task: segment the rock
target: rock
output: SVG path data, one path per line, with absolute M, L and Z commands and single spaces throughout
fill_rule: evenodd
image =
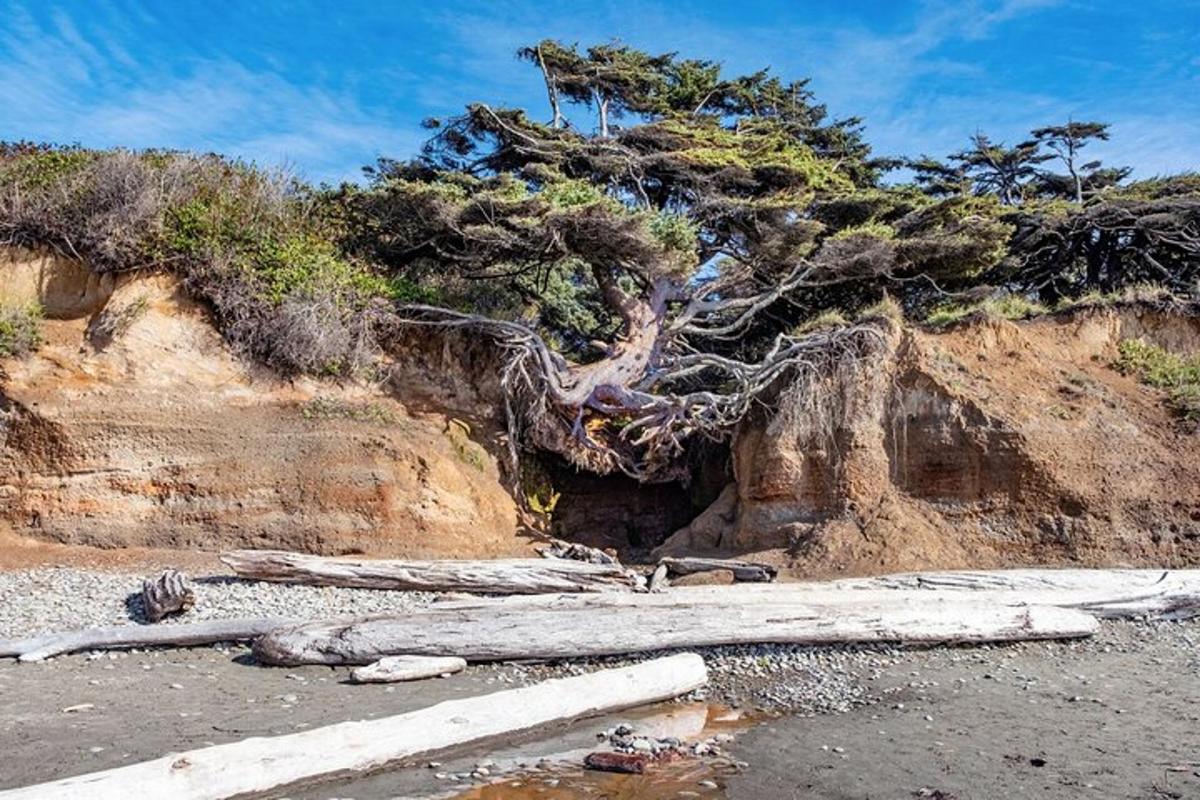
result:
M 650 762 L 649 756 L 641 754 L 618 753 L 603 751 L 589 753 L 584 760 L 585 768 L 592 770 L 632 774 L 643 774 Z

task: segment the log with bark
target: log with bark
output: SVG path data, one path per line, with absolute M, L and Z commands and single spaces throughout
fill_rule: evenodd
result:
M 186 611 L 193 607 L 195 602 L 194 593 L 185 576 L 177 570 L 167 569 L 157 578 L 153 580 L 148 579 L 143 582 L 142 598 L 143 612 L 148 622 L 156 623 L 169 615 Z
M 505 734 L 673 698 L 699 688 L 708 681 L 704 661 L 696 654 L 682 654 L 617 669 L 611 669 L 481 696 L 454 700 L 384 719 L 346 722 L 277 737 L 259 737 L 165 756 L 158 759 L 0 793 L 2 800 L 46 800 L 50 798 L 79 797 L 91 800 L 123 800 L 135 796 L 189 800 L 217 800 L 250 793 L 262 793 L 321 776 L 376 769 L 391 762 Z
M 473 661 L 585 657 L 703 646 L 766 643 L 821 644 L 864 642 L 890 642 L 907 644 L 969 643 L 1090 636 L 1098 629 L 1095 617 L 1081 611 L 1043 606 L 1029 607 L 972 601 L 966 597 L 943 597 L 932 593 L 892 592 L 886 603 L 854 598 L 824 600 L 784 593 L 774 598 L 764 593 L 743 594 L 737 585 L 721 593 L 695 593 L 689 588 L 669 589 L 657 594 L 604 594 L 492 599 L 441 603 L 405 615 L 311 623 L 274 630 L 255 643 L 256 656 L 267 665 L 364 664 L 394 654 L 455 655 Z
M 660 566 L 665 566 L 669 577 L 689 575 L 709 571 L 730 571 L 737 582 L 771 582 L 775 580 L 778 570 L 772 565 L 735 560 L 689 557 L 664 557 L 658 562 Z
M 324 586 L 441 592 L 466 592 L 496 594 L 530 594 L 640 590 L 644 584 L 642 576 L 615 563 L 597 563 L 555 558 L 415 561 L 330 558 L 280 551 L 256 551 L 243 550 L 224 553 L 219 557 L 241 577 L 258 580 Z
M 254 639 L 272 629 L 297 624 L 296 620 L 280 618 L 239 618 L 241 619 L 215 620 L 187 624 L 147 625 L 124 625 L 45 634 L 22 639 L 0 640 L 0 657 L 15 657 L 24 662 L 40 661 L 58 655 L 80 651 L 152 646 L 192 646 Z

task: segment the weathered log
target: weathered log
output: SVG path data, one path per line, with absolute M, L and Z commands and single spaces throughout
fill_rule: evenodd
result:
M 226 552 L 219 557 L 240 576 L 257 580 L 325 586 L 442 592 L 451 591 L 497 594 L 528 594 L 586 592 L 640 589 L 644 583 L 641 576 L 616 564 L 604 564 L 562 559 L 439 560 L 435 561 L 364 560 L 345 558 L 330 558 L 279 551 L 242 551 Z
M 887 603 L 848 600 L 822 602 L 785 595 L 773 598 L 763 593 L 739 597 L 739 587 L 722 587 L 724 595 L 700 594 L 693 602 L 691 589 L 669 589 L 657 594 L 607 594 L 491 599 L 443 603 L 404 615 L 312 623 L 274 630 L 256 641 L 255 652 L 263 663 L 282 665 L 317 664 L 365 664 L 393 654 L 456 655 L 471 661 L 583 657 L 704 646 L 762 643 L 826 644 L 855 642 L 960 643 L 1079 637 L 1093 634 L 1099 625 L 1090 614 L 1065 608 L 1012 606 L 914 593 L 892 593 Z
M 179 800 L 216 800 L 249 793 L 260 793 L 325 775 L 371 770 L 397 760 L 518 731 L 669 699 L 702 687 L 708 679 L 704 661 L 696 654 L 682 654 L 617 669 L 611 669 L 481 696 L 448 701 L 408 713 L 377 720 L 346 722 L 276 737 L 258 737 L 166 756 L 145 762 L 0 793 L 2 800 L 45 800 L 49 798 L 78 797 L 93 800 L 126 800 L 134 795 Z
M 670 576 L 693 574 L 699 572 L 718 570 L 727 570 L 733 573 L 736 580 L 740 582 L 770 582 L 775 580 L 778 570 L 773 566 L 760 563 L 732 560 L 686 557 L 665 557 L 659 560 L 659 565 L 665 565 Z
M 436 657 L 403 655 L 384 658 L 376 662 L 353 670 L 351 677 L 355 683 L 384 683 L 412 681 L 460 672 L 466 667 L 467 661 L 457 657 Z
M 669 571 L 667 566 L 660 563 L 655 569 L 650 578 L 648 584 L 648 591 L 654 593 L 660 592 L 670 586 L 670 582 L 668 577 Z
M 185 576 L 177 570 L 167 569 L 156 579 L 143 581 L 142 599 L 143 611 L 148 622 L 156 623 L 168 615 L 185 611 L 193 607 L 195 602 L 194 593 Z
M 186 624 L 154 625 L 125 625 L 46 634 L 28 638 L 0 641 L 0 657 L 16 657 L 25 662 L 40 661 L 57 655 L 79 651 L 151 646 L 192 646 L 253 639 L 275 628 L 293 625 L 298 621 L 279 618 L 241 618 L 239 619 L 215 620 Z
M 552 539 L 548 545 L 536 551 L 544 558 L 556 558 L 603 564 L 618 564 L 619 561 L 615 555 L 600 549 L 558 539 Z

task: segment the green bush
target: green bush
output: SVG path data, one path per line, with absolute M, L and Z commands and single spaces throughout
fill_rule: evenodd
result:
M 42 316 L 42 310 L 38 305 L 11 307 L 0 306 L 0 357 L 22 356 L 34 350 L 42 343 L 39 325 Z
M 1119 357 L 1114 365 L 1121 373 L 1135 375 L 1146 384 L 1166 392 L 1166 404 L 1190 425 L 1200 425 L 1200 355 L 1181 356 L 1139 339 L 1121 341 L 1118 347 Z

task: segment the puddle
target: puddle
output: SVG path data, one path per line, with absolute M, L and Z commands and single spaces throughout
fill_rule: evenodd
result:
M 640 798 L 724 798 L 725 778 L 736 770 L 732 761 L 726 755 L 709 758 L 683 757 L 653 765 L 645 774 L 617 774 L 583 769 L 581 763 L 589 752 L 606 749 L 605 741 L 594 739 L 592 745 L 550 753 L 540 750 L 535 742 L 521 753 L 491 759 L 504 777 L 496 782 L 441 796 L 461 800 L 523 800 L 530 798 L 561 800 L 636 800 Z M 764 720 L 724 706 L 699 704 L 654 708 L 622 717 L 633 726 L 637 735 L 655 738 L 673 737 L 688 743 L 708 739 L 723 733 L 734 735 Z M 593 732 L 610 727 L 602 720 L 588 727 Z M 529 764 L 537 764 L 537 769 L 529 770 Z
M 610 748 L 596 733 L 627 723 L 633 727 L 636 735 L 659 739 L 673 737 L 688 743 L 706 740 L 721 734 L 734 735 L 772 718 L 720 706 L 701 703 L 665 703 L 581 721 L 568 726 L 532 732 L 511 741 L 445 755 L 434 767 L 425 762 L 296 790 L 286 796 L 295 800 L 329 800 L 333 798 L 353 798 L 357 800 L 393 800 L 398 797 L 444 800 L 486 800 L 538 798 L 545 800 L 619 800 L 639 798 L 723 798 L 725 778 L 737 769 L 727 756 L 684 757 L 654 764 L 641 776 L 584 770 L 582 766 L 586 754 Z M 445 776 L 467 775 L 486 760 L 490 778 L 453 780 Z

